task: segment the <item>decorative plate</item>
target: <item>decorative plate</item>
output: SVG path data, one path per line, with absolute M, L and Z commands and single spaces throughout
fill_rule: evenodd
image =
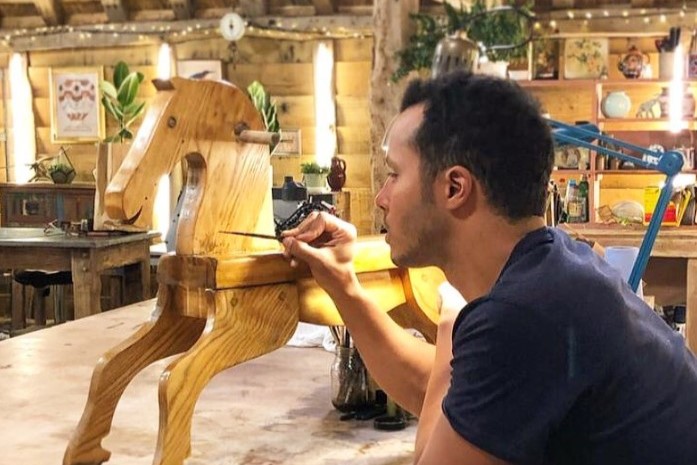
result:
M 565 40 L 564 61 L 564 75 L 565 79 L 595 79 L 607 74 L 608 58 L 608 40 L 597 38 L 574 38 Z

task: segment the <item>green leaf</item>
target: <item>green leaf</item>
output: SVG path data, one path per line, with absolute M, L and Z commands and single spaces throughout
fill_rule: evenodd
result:
M 131 104 L 135 99 L 139 87 L 139 83 L 137 74 L 133 73 L 127 76 L 123 81 L 121 85 L 118 89 L 118 94 L 117 98 L 122 107 L 125 107 Z
M 133 103 L 124 108 L 124 115 L 130 118 L 134 117 L 138 117 L 142 112 L 144 110 L 145 102 L 133 102 Z
M 102 99 L 102 103 L 107 111 L 118 121 L 121 119 L 112 101 L 105 96 L 103 96 Z
M 120 89 L 123 82 L 130 73 L 128 67 L 125 62 L 119 61 L 114 69 L 113 76 L 113 81 L 115 88 Z
M 99 86 L 102 93 L 113 99 L 117 99 L 117 93 L 116 89 L 114 85 L 108 81 L 102 80 L 104 81 L 101 81 Z

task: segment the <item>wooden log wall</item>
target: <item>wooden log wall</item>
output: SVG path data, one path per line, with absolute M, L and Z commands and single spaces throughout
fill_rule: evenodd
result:
M 29 53 L 29 79 L 32 91 L 36 131 L 37 157 L 57 154 L 61 145 L 69 147 L 68 155 L 77 172 L 75 182 L 94 182 L 92 171 L 95 165 L 97 147 L 95 143 L 63 144 L 55 144 L 51 142 L 51 123 L 49 70 L 67 67 L 103 67 L 104 77 L 111 81 L 114 65 L 120 60 L 125 61 L 131 70 L 143 72 L 146 80 L 139 90 L 138 99 L 148 102 L 156 92 L 150 81 L 155 77 L 158 51 L 156 46 L 151 45 L 144 47 L 118 48 L 92 50 L 88 49 L 33 52 Z M 106 135 L 112 135 L 118 131 L 118 124 L 107 113 L 106 118 Z M 137 131 L 140 120 L 131 127 Z
M 9 167 L 7 165 L 7 140 L 8 134 L 6 114 L 6 101 L 9 96 L 7 91 L 9 83 L 7 70 L 7 66 L 9 58 L 7 54 L 0 54 L 0 139 L 0 182 L 7 182 L 9 177 L 8 174 Z
M 274 185 L 281 186 L 284 175 L 292 175 L 297 180 L 301 179 L 300 164 L 315 159 L 315 118 L 312 56 L 315 42 L 253 37 L 245 38 L 233 44 L 217 38 L 178 43 L 173 45 L 175 60 L 221 60 L 223 78 L 244 89 L 254 80 L 260 81 L 277 103 L 281 128 L 301 129 L 302 139 L 302 155 L 272 156 L 274 171 Z M 372 203 L 370 157 L 370 124 L 368 96 L 370 78 L 372 38 L 334 40 L 338 153 L 347 162 L 347 182 L 345 188 L 351 192 L 351 206 L 352 218 L 363 232 L 369 232 Z M 37 156 L 56 154 L 61 144 L 51 144 L 50 130 L 49 73 L 50 68 L 103 66 L 105 79 L 111 80 L 114 64 L 123 59 L 132 70 L 138 70 L 147 77 L 140 89 L 138 98 L 149 102 L 156 91 L 149 81 L 155 77 L 158 51 L 157 45 L 104 49 L 60 50 L 28 53 L 29 77 L 32 90 L 36 129 Z M 76 182 L 92 182 L 97 149 L 94 143 L 70 144 L 69 156 L 77 171 Z M 106 114 L 106 135 L 116 133 L 116 123 Z M 0 182 L 6 180 L 5 155 L 0 156 Z M 4 111 L 0 107 L 0 128 L 4 126 Z M 2 98 L 1 101 L 10 112 L 9 99 Z

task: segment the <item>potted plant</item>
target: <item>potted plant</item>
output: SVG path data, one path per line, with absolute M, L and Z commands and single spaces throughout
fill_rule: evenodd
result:
M 135 71 L 131 72 L 125 62 L 119 61 L 116 65 L 113 72 L 113 83 L 106 80 L 100 81 L 100 89 L 102 93 L 102 103 L 107 111 L 119 124 L 119 128 L 118 132 L 106 138 L 104 142 L 124 142 L 125 139 L 133 139 L 133 134 L 129 128 L 134 122 L 144 111 L 145 102 L 138 102 L 135 100 L 140 86 L 144 78 L 143 74 Z
M 76 173 L 72 166 L 64 163 L 56 163 L 49 166 L 48 169 L 49 175 L 55 184 L 67 184 L 71 183 L 74 178 Z
M 329 168 L 321 166 L 315 162 L 309 162 L 305 163 L 301 163 L 301 172 L 303 175 L 303 182 L 308 189 L 308 193 L 312 190 L 319 191 L 323 191 L 326 187 L 327 175 L 329 172 Z
M 444 2 L 445 15 L 437 18 L 423 13 L 411 13 L 410 18 L 416 22 L 416 31 L 409 39 L 407 47 L 397 53 L 399 66 L 392 76 L 392 80 L 396 82 L 414 70 L 427 69 L 431 67 L 436 46 L 441 39 L 458 31 L 465 31 L 469 39 L 482 44 L 485 48 L 486 57 L 490 62 L 507 61 L 520 58 L 525 58 L 527 54 L 527 47 L 520 47 L 504 50 L 493 50 L 487 47 L 498 45 L 518 44 L 522 43 L 528 38 L 529 26 L 516 15 L 504 13 L 479 15 L 487 10 L 484 0 L 475 0 L 468 11 L 463 6 L 458 10 L 448 3 Z M 514 5 L 514 1 L 508 1 L 507 4 Z
M 277 115 L 277 109 L 275 101 L 272 100 L 269 94 L 261 83 L 257 81 L 253 81 L 248 87 L 247 90 L 252 102 L 261 115 L 267 131 L 272 132 L 279 132 L 280 127 Z M 272 144 L 268 147 L 271 152 L 274 150 L 276 144 Z
M 139 88 L 144 79 L 144 75 L 139 72 L 131 71 L 125 62 L 119 61 L 114 68 L 112 83 L 106 80 L 100 81 L 100 88 L 102 95 L 101 101 L 107 112 L 118 124 L 118 131 L 104 139 L 103 143 L 98 146 L 95 174 L 96 184 L 94 230 L 104 229 L 103 225 L 106 218 L 104 211 L 103 200 L 107 185 L 115 175 L 129 150 L 129 143 L 134 136 L 130 128 L 133 124 L 144 112 L 145 102 L 136 101 Z

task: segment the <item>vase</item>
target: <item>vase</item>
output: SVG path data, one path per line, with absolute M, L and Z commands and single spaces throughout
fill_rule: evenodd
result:
M 631 108 L 631 101 L 627 94 L 623 91 L 614 91 L 609 93 L 601 100 L 601 110 L 603 115 L 607 118 L 623 118 L 628 114 Z
M 337 192 L 341 191 L 346 181 L 346 165 L 345 161 L 341 158 L 336 156 L 332 158 L 328 178 L 327 176 L 327 181 L 332 191 Z

